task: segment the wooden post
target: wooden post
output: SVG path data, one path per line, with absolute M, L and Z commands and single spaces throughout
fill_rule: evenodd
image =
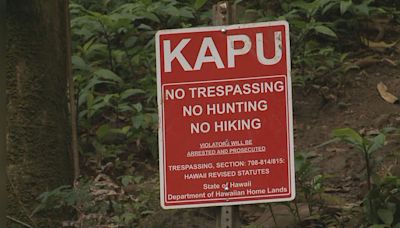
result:
M 234 4 L 233 6 L 227 1 L 221 1 L 219 2 L 213 6 L 213 25 L 218 26 L 223 25 L 227 25 L 236 23 L 236 8 Z
M 218 26 L 232 24 L 236 22 L 236 9 L 234 5 L 233 6 L 227 1 L 221 1 L 213 6 L 213 25 Z M 217 215 L 216 228 L 240 228 L 240 221 L 239 206 L 223 206 L 218 208 Z M 226 191 L 230 191 L 227 188 Z
M 0 57 L 0 116 L 1 114 L 0 121 L 0 203 L 1 201 L 0 210 L 0 227 L 6 227 L 6 208 L 7 204 L 6 181 L 6 174 L 5 176 L 6 168 L 6 131 L 7 123 L 6 92 L 6 74 L 5 54 Z M 0 39 L 0 53 L 5 53 L 5 50 L 7 38 L 6 31 L 6 17 L 4 16 L 6 13 L 5 6 L 6 8 L 6 1 L 0 1 L 0 34 L 5 34 Z

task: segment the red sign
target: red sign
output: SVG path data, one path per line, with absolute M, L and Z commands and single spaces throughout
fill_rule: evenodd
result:
M 279 21 L 253 24 L 169 30 L 159 31 L 156 36 L 159 121 L 160 125 L 159 134 L 160 186 L 162 208 L 182 208 L 287 201 L 295 198 L 290 65 L 289 34 L 287 22 Z

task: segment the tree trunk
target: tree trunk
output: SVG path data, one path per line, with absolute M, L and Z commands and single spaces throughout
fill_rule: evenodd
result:
M 5 171 L 6 149 L 5 142 L 6 142 L 5 138 L 6 134 L 6 127 L 7 123 L 6 118 L 7 111 L 6 110 L 6 102 L 5 81 L 6 83 L 5 76 L 5 54 L 0 54 L 0 114 L 1 112 L 0 121 L 0 203 L 1 201 L 0 210 L 0 227 L 6 227 L 6 208 L 7 196 L 5 188 L 6 184 L 5 177 Z M 0 34 L 6 34 L 5 23 L 5 1 L 0 1 Z M 0 53 L 6 53 L 5 52 L 5 35 L 0 36 Z
M 68 115 L 67 83 L 68 73 L 68 56 L 66 35 L 67 27 L 67 0 L 31 0 L 27 1 L 19 0 L 7 0 L 6 20 L 7 26 L 7 39 L 6 62 L 7 77 L 6 81 L 7 105 L 7 154 L 8 200 L 7 213 L 9 217 L 29 224 L 34 227 L 61 227 L 50 222 L 50 218 L 32 218 L 31 213 L 37 203 L 36 198 L 42 193 L 62 185 L 72 184 L 72 169 L 70 152 L 70 123 Z M 13 221 L 9 218 L 7 227 L 19 227 Z

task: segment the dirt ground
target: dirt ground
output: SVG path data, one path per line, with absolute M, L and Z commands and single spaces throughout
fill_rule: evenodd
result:
M 305 153 L 312 157 L 312 163 L 326 179 L 324 183 L 325 189 L 321 196 L 327 210 L 323 214 L 342 223 L 346 227 L 358 227 L 360 223 L 360 205 L 367 190 L 365 178 L 365 168 L 363 156 L 360 152 L 348 145 L 337 142 L 321 146 L 325 142 L 332 139 L 331 133 L 333 129 L 348 127 L 355 129 L 364 135 L 371 135 L 375 134 L 384 127 L 400 127 L 400 105 L 388 103 L 381 98 L 377 90 L 377 84 L 382 81 L 393 95 L 400 96 L 400 56 L 392 54 L 379 54 L 379 61 L 349 72 L 340 78 L 339 82 L 331 83 L 331 78 L 321 79 L 327 85 L 311 85 L 306 88 L 295 88 L 293 92 L 295 151 Z M 201 208 L 199 209 L 160 211 L 149 217 L 142 223 L 142 227 L 215 227 L 215 208 Z M 274 222 L 269 209 L 265 204 L 240 206 L 241 222 L 243 227 L 293 227 L 295 219 L 285 205 L 274 205 L 273 210 L 278 226 Z M 386 146 L 375 156 L 388 158 L 379 169 L 388 172 L 396 172 L 400 169 L 396 159 L 387 155 L 400 153 L 400 141 L 398 137 L 389 137 Z M 318 223 L 318 219 L 309 218 L 307 205 L 303 201 L 300 192 L 299 209 L 301 217 L 305 219 L 300 227 L 327 227 Z

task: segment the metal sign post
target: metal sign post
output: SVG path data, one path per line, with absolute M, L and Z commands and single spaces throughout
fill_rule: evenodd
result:
M 295 197 L 294 184 L 293 134 L 291 97 L 289 27 L 287 21 L 279 21 L 244 24 L 231 24 L 235 15 L 234 10 L 227 2 L 219 2 L 213 9 L 215 26 L 162 30 L 156 33 L 157 89 L 159 113 L 160 199 L 161 206 L 165 209 L 226 206 L 219 218 L 218 227 L 235 227 L 239 218 L 237 205 L 289 201 Z
M 213 25 L 218 26 L 222 25 L 226 25 L 235 23 L 236 19 L 236 8 L 234 4 L 233 6 L 227 1 L 221 1 L 214 5 L 213 6 Z M 217 215 L 216 228 L 240 228 L 240 219 L 239 206 L 223 206 L 218 208 Z

